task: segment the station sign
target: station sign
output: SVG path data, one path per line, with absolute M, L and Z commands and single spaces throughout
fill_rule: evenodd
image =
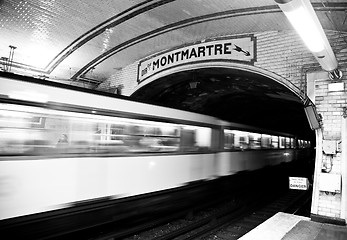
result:
M 304 190 L 308 190 L 310 185 L 308 180 L 307 178 L 299 177 L 289 177 L 289 188 L 291 189 Z
M 164 70 L 175 67 L 196 62 L 215 61 L 217 60 L 222 61 L 233 61 L 253 64 L 255 60 L 255 44 L 256 38 L 252 35 L 245 35 L 247 36 L 215 38 L 216 39 L 203 40 L 197 43 L 187 45 L 179 47 L 178 48 L 155 55 L 140 61 L 138 67 L 138 75 L 137 79 L 138 83 L 142 82 L 149 77 Z

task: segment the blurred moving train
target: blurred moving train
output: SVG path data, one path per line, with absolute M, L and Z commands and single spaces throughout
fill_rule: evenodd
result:
M 304 139 L 298 139 L 294 136 L 265 130 L 254 127 L 223 121 L 209 116 L 132 101 L 109 94 L 96 93 L 90 90 L 48 81 L 15 75 L 1 73 L 0 80 L 0 221 L 47 212 L 59 209 L 68 209 L 78 203 L 106 198 L 110 201 L 117 199 L 180 187 L 195 181 L 210 180 L 247 170 L 253 170 L 295 160 L 297 156 L 297 151 L 310 146 L 310 142 Z

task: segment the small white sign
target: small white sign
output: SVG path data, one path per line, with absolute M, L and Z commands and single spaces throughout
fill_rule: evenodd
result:
M 289 188 L 291 189 L 304 190 L 308 190 L 309 188 L 309 182 L 307 178 L 297 177 L 289 177 Z
M 324 173 L 320 173 L 319 176 L 319 190 L 322 191 L 336 193 L 341 193 L 341 175 L 339 174 Z
M 329 92 L 344 91 L 344 82 L 339 82 L 337 83 L 332 83 L 328 84 L 328 90 Z

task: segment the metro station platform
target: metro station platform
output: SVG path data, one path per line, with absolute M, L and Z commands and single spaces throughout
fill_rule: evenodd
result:
M 296 215 L 279 212 L 271 218 L 266 221 L 245 235 L 238 239 L 243 240 L 286 240 L 347 240 L 347 226 L 342 226 L 336 225 L 311 221 L 310 218 Z

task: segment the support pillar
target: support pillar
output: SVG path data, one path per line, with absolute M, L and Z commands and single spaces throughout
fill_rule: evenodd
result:
M 341 208 L 341 218 L 345 220 L 346 223 L 347 221 L 347 108 L 344 108 L 344 112 L 342 117 L 341 136 L 341 165 L 342 185 Z
M 322 145 L 323 141 L 323 132 L 321 128 L 315 130 L 316 134 L 316 154 L 315 165 L 313 183 L 312 203 L 311 206 L 311 214 L 315 214 L 318 215 L 319 197 L 319 175 L 321 171 L 322 165 L 323 153 L 323 149 Z

